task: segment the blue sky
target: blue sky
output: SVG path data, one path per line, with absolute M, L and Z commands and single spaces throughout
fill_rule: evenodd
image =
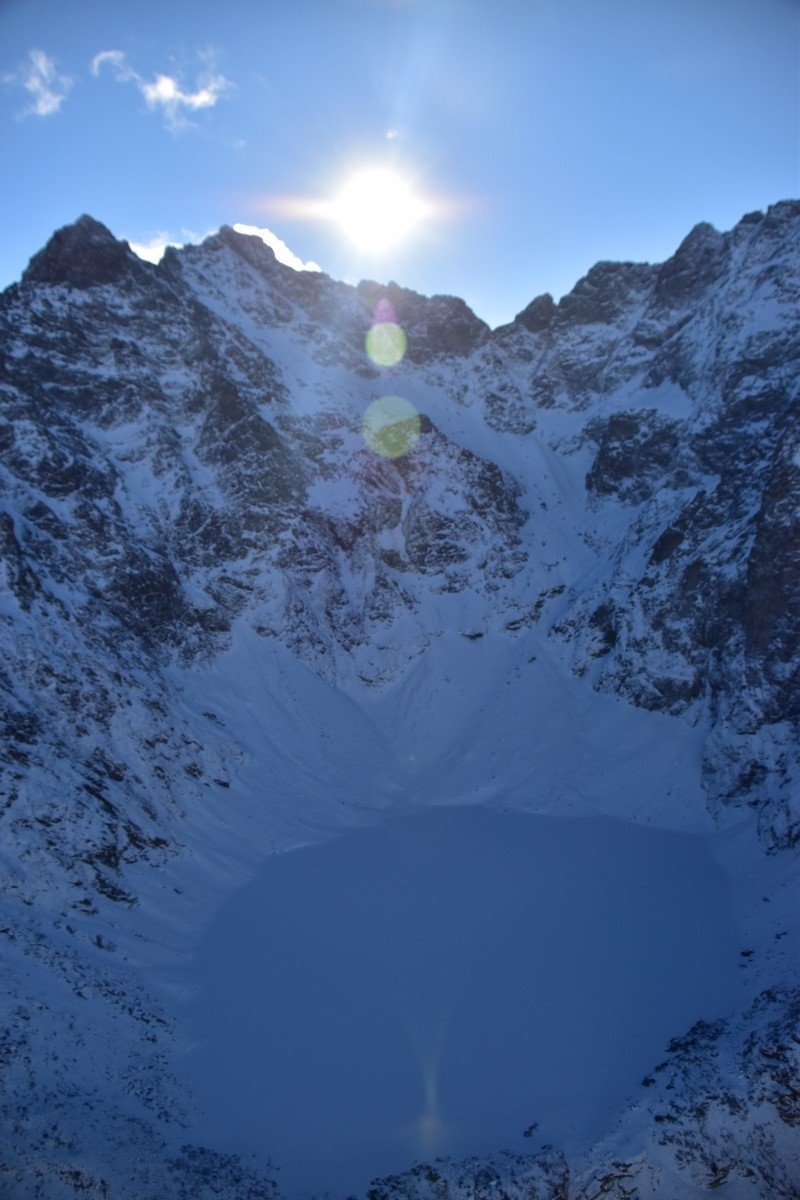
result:
M 4 185 L 1 196 L 0 287 L 14 281 L 53 230 L 87 211 L 133 243 L 196 240 L 225 222 L 268 226 L 305 260 L 314 260 L 335 278 L 393 280 L 422 292 L 459 294 L 492 326 L 510 319 L 538 293 L 563 294 L 599 258 L 662 262 L 698 220 L 728 229 L 746 212 L 800 194 L 800 0 L 304 0 L 69 0 L 0 0 L 0 127 Z M 355 246 L 334 222 L 314 216 L 309 202 L 331 198 L 354 171 L 367 166 L 390 166 L 432 205 L 432 212 L 402 241 L 382 254 Z

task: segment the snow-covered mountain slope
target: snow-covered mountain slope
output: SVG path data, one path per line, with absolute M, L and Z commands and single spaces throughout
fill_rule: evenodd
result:
M 784 202 L 722 234 L 699 225 L 663 266 L 598 263 L 559 304 L 540 296 L 510 326 L 491 332 L 458 300 L 365 283 L 355 288 L 280 265 L 262 241 L 229 230 L 146 265 L 88 216 L 57 233 L 0 301 L 0 493 L 3 948 L 0 1186 L 17 1198 L 277 1195 L 276 1185 L 210 1145 L 192 1145 L 191 1104 L 176 1056 L 175 1005 L 184 982 L 179 968 L 222 898 L 268 856 L 421 804 L 479 804 L 563 815 L 599 813 L 710 836 L 717 858 L 734 882 L 743 954 L 738 1012 L 683 1032 L 621 1123 L 577 1163 L 555 1151 L 414 1169 L 376 1187 L 375 1196 L 621 1196 L 794 1196 L 800 1192 L 797 1013 L 800 659 L 800 203 Z M 408 350 L 391 366 L 378 366 L 363 349 L 374 322 L 402 327 Z M 398 396 L 412 415 L 374 437 Z

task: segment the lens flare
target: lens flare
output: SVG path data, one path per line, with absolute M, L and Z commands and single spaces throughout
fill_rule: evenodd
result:
M 450 1130 L 441 1117 L 439 1109 L 438 1085 L 441 1063 L 445 1047 L 447 1024 L 446 1014 L 442 1014 L 437 1021 L 424 1023 L 415 1022 L 409 1029 L 411 1044 L 421 1072 L 424 1095 L 424 1113 L 412 1124 L 423 1156 L 438 1154 L 445 1150 Z
M 365 344 L 366 351 L 370 359 L 378 366 L 387 368 L 397 365 L 405 356 L 407 345 L 407 338 L 402 328 L 394 322 L 384 321 L 375 323 L 366 335 Z
M 385 458 L 394 459 L 408 454 L 414 447 L 419 437 L 421 428 L 419 415 L 413 405 L 400 396 L 384 396 L 371 403 L 367 409 L 363 419 L 361 432 L 367 444 L 373 452 Z
M 397 316 L 394 307 L 388 297 L 384 296 L 378 300 L 375 310 L 373 319 L 377 323 L 398 323 Z

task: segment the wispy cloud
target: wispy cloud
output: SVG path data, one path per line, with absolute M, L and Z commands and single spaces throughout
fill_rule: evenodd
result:
M 139 79 L 138 75 L 126 65 L 124 52 L 117 50 L 106 50 L 95 55 L 91 63 L 91 72 L 93 76 L 97 77 L 103 64 L 108 64 L 114 71 L 118 80 L 122 82 Z
M 3 76 L 4 83 L 23 87 L 32 96 L 32 103 L 18 115 L 22 117 L 30 115 L 47 116 L 57 113 L 74 83 L 72 77 L 61 73 L 56 66 L 55 60 L 43 50 L 33 49 L 28 52 L 28 61 L 20 66 L 15 72 Z
M 150 109 L 162 112 L 167 128 L 176 133 L 192 124 L 186 114 L 214 107 L 218 101 L 234 85 L 215 69 L 212 54 L 204 54 L 205 66 L 199 74 L 193 91 L 185 90 L 175 75 L 159 74 L 149 81 L 143 77 L 127 63 L 124 53 L 118 50 L 105 50 L 94 56 L 91 66 L 92 74 L 97 77 L 104 66 L 109 66 L 118 82 L 135 84 Z

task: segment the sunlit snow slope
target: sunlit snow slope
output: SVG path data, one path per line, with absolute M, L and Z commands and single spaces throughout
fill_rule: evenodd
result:
M 203 988 L 190 968 L 237 887 L 261 879 L 272 857 L 434 808 L 475 806 L 579 823 L 629 821 L 656 836 L 694 838 L 726 880 L 732 983 L 673 1031 L 644 1074 L 580 1143 L 531 1137 L 523 1144 L 455 1143 L 447 1161 L 402 1165 L 369 1189 L 370 1199 L 486 1196 L 555 1197 L 797 1196 L 800 1186 L 797 1016 L 800 656 L 800 255 L 800 203 L 786 202 L 744 218 L 729 234 L 699 225 L 665 265 L 597 264 L 559 304 L 540 296 L 509 326 L 492 332 L 459 301 L 366 282 L 355 288 L 280 265 L 262 241 L 229 230 L 148 265 L 88 216 L 57 233 L 0 301 L 0 723 L 3 735 L 2 939 L 5 1006 L 0 1031 L 0 1193 L 14 1200 L 279 1197 L 279 1147 L 235 1148 L 203 1110 L 185 1016 Z M 406 351 L 368 355 L 364 339 L 382 325 L 381 344 Z M 273 918 L 279 928 L 298 928 L 294 912 Z

